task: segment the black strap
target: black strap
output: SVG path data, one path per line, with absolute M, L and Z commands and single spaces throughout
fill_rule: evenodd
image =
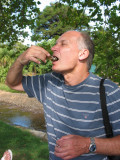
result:
M 106 104 L 106 101 L 105 88 L 103 84 L 105 79 L 101 79 L 100 86 L 100 97 L 102 112 L 103 118 L 103 122 L 105 127 L 106 137 L 108 138 L 113 137 L 113 133 L 111 125 L 109 119 L 108 112 Z
M 101 107 L 102 111 L 103 121 L 105 127 L 106 137 L 108 138 L 113 137 L 113 133 L 111 125 L 109 119 L 108 112 L 106 104 L 106 101 L 105 88 L 103 84 L 105 79 L 101 79 L 100 86 L 100 95 Z M 114 158 L 114 156 L 108 156 L 109 160 L 113 160 Z

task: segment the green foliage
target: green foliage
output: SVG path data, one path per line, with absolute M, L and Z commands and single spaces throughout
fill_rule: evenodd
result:
M 52 55 L 52 53 L 51 48 L 55 45 L 56 41 L 54 38 L 49 40 L 44 40 L 37 44 L 39 46 L 45 49 L 46 50 Z
M 35 160 L 48 160 L 49 155 L 48 148 L 48 143 L 41 140 L 41 139 L 31 135 L 29 132 L 21 130 L 22 129 L 16 128 L 14 127 L 4 123 L 1 120 L 0 123 L 0 155 L 4 155 L 3 154 L 5 150 L 10 148 L 12 150 L 13 154 L 13 159 L 16 160 Z
M 18 41 L 19 39 L 17 38 L 21 36 L 25 38 L 28 34 L 27 32 L 22 29 L 25 29 L 27 25 L 31 29 L 33 29 L 35 25 L 34 24 L 36 16 L 39 12 L 39 9 L 38 9 L 35 1 L 33 0 L 26 0 L 28 1 L 20 0 L 1 0 L 0 3 L 0 36 L 0 40 L 1 42 L 5 42 L 7 41 L 11 43 L 12 44 Z M 38 3 L 40 3 L 39 0 Z
M 98 27 L 104 26 L 104 29 L 114 30 L 112 31 L 118 33 L 120 28 L 119 22 L 120 20 L 119 12 L 120 8 L 120 3 L 116 0 L 109 0 L 111 1 L 105 0 L 80 0 L 82 1 L 74 0 L 59 0 L 60 4 L 67 3 L 70 7 L 69 11 L 68 9 L 68 14 L 71 15 L 71 9 L 75 7 L 77 7 L 77 12 L 80 13 L 85 13 L 87 17 L 88 17 L 90 22 L 93 22 L 94 22 L 94 26 L 92 26 L 95 30 L 99 28 Z M 90 27 L 93 24 L 93 23 L 91 23 Z M 73 16 L 75 16 L 74 14 L 73 12 Z M 90 30 L 93 31 L 93 30 L 94 29 Z M 82 22 L 83 24 L 83 21 Z
M 120 32 L 120 24 L 119 26 L 120 18 L 119 13 L 120 7 L 120 3 L 116 0 L 109 0 L 111 1 L 105 0 L 80 0 L 82 1 L 76 0 L 59 0 L 60 4 L 58 5 L 66 3 L 70 6 L 70 10 L 69 8 L 68 13 L 70 16 L 71 9 L 75 7 L 77 7 L 77 12 L 82 13 L 86 13 L 86 14 L 92 23 L 90 23 L 90 33 L 95 44 L 95 53 L 94 63 L 96 66 L 96 73 L 102 76 L 109 78 L 115 82 L 118 82 L 120 85 L 120 50 L 119 52 L 120 46 L 120 42 L 119 38 Z
M 96 53 L 94 59 L 94 63 L 96 66 L 96 73 L 103 77 L 108 78 L 115 82 L 118 82 L 120 85 L 120 58 L 119 43 L 118 38 L 113 35 L 110 31 L 106 31 L 106 33 L 103 29 L 93 33 L 95 34 L 93 35 L 95 40 L 94 39 L 95 47 L 95 51 Z
M 64 4 L 59 5 L 59 3 L 52 4 L 51 2 L 51 5 L 46 7 L 43 11 L 44 12 L 41 12 L 37 18 L 36 22 L 36 26 L 34 29 L 34 35 L 32 36 L 32 40 L 35 41 L 40 41 L 44 39 L 48 39 L 46 40 L 53 38 L 57 39 L 60 35 L 66 31 L 71 30 L 76 30 L 80 29 L 82 30 L 86 28 L 89 28 L 89 24 L 88 24 L 90 20 L 89 19 L 83 12 L 79 12 L 76 8 L 72 8 L 68 15 L 68 10 L 69 12 L 70 8 L 68 5 L 64 5 Z
M 14 62 L 19 55 L 27 49 L 28 48 L 20 43 L 17 43 L 10 49 L 8 45 L 1 44 L 0 47 L 0 82 L 5 82 L 6 76 L 10 67 Z
M 89 16 L 91 21 L 102 21 L 104 20 L 101 13 L 102 13 L 102 9 L 104 9 L 104 16 L 108 16 L 110 15 L 111 11 L 115 10 L 119 12 L 119 8 L 120 6 L 116 4 L 118 3 L 115 3 L 119 1 L 115 0 L 109 0 L 111 1 L 107 0 L 80 0 L 82 1 L 76 0 L 59 0 L 59 3 L 62 4 L 66 3 L 70 6 L 72 7 L 70 8 L 77 7 L 79 11 L 84 12 L 86 12 L 88 16 Z M 108 18 L 109 19 L 111 17 L 108 17 Z
M 59 3 L 52 4 L 48 6 L 40 13 L 37 16 L 36 23 L 31 23 L 36 20 L 32 16 L 32 11 L 34 9 L 33 16 L 40 11 L 36 10 L 35 4 L 33 1 L 26 1 L 26 3 L 22 1 L 6 1 L 2 0 L 0 3 L 0 7 L 4 7 L 0 11 L 0 15 L 4 15 L 1 17 L 1 22 L 0 27 L 3 27 L 0 32 L 1 35 L 1 39 L 5 39 L 5 35 L 9 37 L 8 41 L 12 39 L 11 37 L 17 36 L 17 31 L 16 29 L 12 30 L 9 26 L 17 26 L 21 29 L 27 25 L 27 23 L 31 26 L 31 30 L 34 26 L 34 34 L 32 38 L 35 41 L 41 41 L 38 45 L 44 48 L 52 55 L 50 48 L 54 45 L 55 41 L 61 34 L 67 30 L 71 29 L 83 31 L 88 31 L 94 41 L 95 45 L 95 53 L 94 63 L 96 66 L 96 73 L 100 75 L 111 79 L 116 82 L 120 82 L 120 53 L 119 49 L 120 43 L 119 37 L 120 31 L 120 27 L 119 23 L 120 19 L 119 14 L 120 6 L 117 2 L 117 0 L 80 0 L 82 1 L 76 0 L 60 0 Z M 10 49 L 7 44 L 0 46 L 0 81 L 4 82 L 7 73 L 9 68 L 14 61 L 21 53 L 27 49 L 27 47 L 21 44 L 16 44 Z M 40 65 L 36 64 L 32 62 L 24 67 L 23 73 L 26 75 L 33 75 L 46 73 L 51 71 L 51 67 L 52 65 L 50 61 L 47 61 L 45 65 L 42 61 Z M 20 4 L 20 6 L 16 6 L 15 4 Z M 11 9 L 13 6 L 13 12 Z M 3 18 L 7 14 L 5 19 Z M 89 23 L 93 21 L 95 23 Z M 8 4 L 9 7 L 7 7 L 7 2 Z M 23 16 L 21 15 L 23 11 Z M 52 38 L 55 39 L 48 40 Z M 8 13 L 13 13 L 9 14 Z
M 1 44 L 0 49 L 0 82 L 4 83 L 9 69 L 14 62 L 18 57 L 21 54 L 25 51 L 28 47 L 20 43 L 16 43 L 10 50 L 8 45 L 5 45 Z M 38 74 L 43 74 L 51 71 L 52 64 L 50 60 L 49 59 L 46 63 L 46 64 L 41 61 L 41 64 L 39 65 L 33 62 L 31 62 L 27 65 L 24 67 L 23 72 L 24 75 L 30 75 L 30 76 Z M 51 49 L 51 48 L 55 43 L 55 39 L 51 39 L 53 40 L 45 41 L 43 41 L 37 45 L 40 46 L 47 50 L 50 54 L 52 54 Z

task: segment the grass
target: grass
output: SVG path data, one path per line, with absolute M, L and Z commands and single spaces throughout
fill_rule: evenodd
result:
M 0 122 L 0 158 L 1 158 L 5 150 L 6 151 L 7 149 L 11 149 L 13 153 L 13 160 L 48 160 L 49 158 L 48 143 L 44 141 L 39 138 L 34 136 L 30 133 L 28 131 L 24 131 L 18 128 L 16 128 L 5 123 L 1 121 Z M 0 90 L 3 90 L 8 92 L 17 93 L 21 93 L 21 92 L 10 89 L 6 84 L 2 83 L 0 83 Z M 23 91 L 22 93 L 24 93 Z
M 48 148 L 48 143 L 43 141 L 39 138 L 34 136 L 30 133 L 28 131 L 24 131 L 18 128 L 16 128 L 5 123 L 1 121 L 0 122 L 0 154 L 1 158 L 5 150 L 10 149 L 12 150 L 13 154 L 13 160 L 48 160 L 49 155 Z

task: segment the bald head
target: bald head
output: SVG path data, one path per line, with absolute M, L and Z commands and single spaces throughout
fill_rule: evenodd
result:
M 62 33 L 62 37 L 64 35 L 70 36 L 68 37 L 75 38 L 77 40 L 79 37 L 80 39 L 81 33 L 81 32 L 76 31 L 72 30 L 74 31 L 68 31 L 63 34 Z
M 88 49 L 89 53 L 89 55 L 87 59 L 87 62 L 88 70 L 90 70 L 94 56 L 94 46 L 93 42 L 88 34 L 84 32 L 74 31 L 75 30 L 71 31 L 68 31 L 63 34 L 62 35 L 62 36 L 65 35 L 69 36 L 70 40 L 71 38 L 74 39 L 76 42 L 77 40 L 79 50 L 86 49 Z

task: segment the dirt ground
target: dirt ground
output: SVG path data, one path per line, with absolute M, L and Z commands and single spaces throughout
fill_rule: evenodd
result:
M 43 113 L 43 107 L 41 103 L 40 102 L 39 103 L 37 99 L 33 98 L 29 98 L 26 93 L 12 93 L 0 90 L 0 102 L 5 102 L 3 103 L 11 104 L 11 105 L 16 107 L 16 106 L 21 108 L 22 110 L 36 112 L 40 112 L 42 111 Z
M 38 113 L 42 113 L 43 111 L 43 107 L 41 103 L 36 100 L 38 99 L 33 98 L 29 98 L 26 93 L 13 93 L 7 92 L 0 90 L 0 103 L 5 103 L 11 105 L 13 106 L 11 107 L 19 107 L 19 109 L 26 111 L 36 112 Z M 47 141 L 47 136 L 46 132 L 33 130 L 24 128 L 19 126 L 18 128 L 20 128 L 24 130 L 26 130 L 30 132 L 34 135 L 41 138 L 46 141 Z

